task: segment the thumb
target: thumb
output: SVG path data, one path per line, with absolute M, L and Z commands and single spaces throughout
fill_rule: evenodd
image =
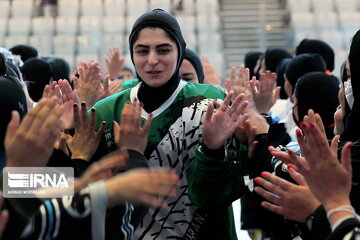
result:
M 19 127 L 20 123 L 20 116 L 18 112 L 16 111 L 12 111 L 11 115 L 11 119 L 9 123 L 8 124 L 7 128 L 4 143 L 5 141 L 5 146 L 9 144 L 11 144 L 10 143 L 15 135 Z
M 278 100 L 279 99 L 281 87 L 276 87 L 275 89 L 274 100 Z

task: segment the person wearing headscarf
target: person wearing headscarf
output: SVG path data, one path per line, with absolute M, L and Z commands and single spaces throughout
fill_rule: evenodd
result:
M 45 61 L 51 66 L 52 72 L 52 81 L 57 81 L 61 79 L 64 80 L 68 80 L 69 82 L 70 76 L 70 67 L 69 63 L 65 60 L 61 58 L 53 57 L 46 57 L 41 59 Z
M 338 94 L 339 90 L 339 85 L 338 81 L 330 76 L 323 72 L 311 72 L 302 76 L 298 81 L 295 87 L 295 107 L 294 116 L 299 123 L 308 113 L 308 109 L 312 109 L 321 116 L 324 126 L 327 138 L 331 140 L 334 136 L 333 130 L 334 128 L 334 114 L 339 104 Z
M 326 70 L 330 72 L 330 73 L 334 70 L 335 54 L 333 49 L 325 42 L 321 40 L 315 39 L 303 39 L 296 48 L 295 53 L 296 56 L 306 53 L 316 53 L 322 56 L 325 61 L 326 65 Z
M 275 122 L 283 121 L 287 116 L 292 107 L 292 104 L 286 93 L 284 85 L 285 85 L 285 77 L 284 77 L 286 69 L 288 64 L 291 60 L 293 58 L 285 58 L 280 61 L 277 68 L 276 69 L 277 78 L 276 76 L 277 86 L 281 87 L 280 92 L 279 98 L 276 102 L 274 106 L 270 109 L 270 114 L 274 121 Z
M 285 91 L 289 98 L 292 104 L 294 102 L 293 95 L 296 83 L 300 77 L 307 73 L 312 72 L 326 72 L 326 65 L 324 59 L 318 54 L 302 54 L 297 56 L 290 61 L 287 66 L 285 73 L 285 82 L 284 87 Z M 294 122 L 293 113 L 291 109 L 288 114 L 287 118 L 285 122 L 286 127 L 289 134 L 292 138 L 296 139 L 295 133 L 296 129 L 296 123 Z
M 297 56 L 290 61 L 287 66 L 285 74 L 285 82 L 284 87 L 287 94 L 289 98 L 291 98 L 293 94 L 295 85 L 300 77 L 309 72 L 320 71 L 324 73 L 326 69 L 326 65 L 323 58 L 318 54 L 302 54 L 298 56 Z
M 188 176 L 191 165 L 195 160 L 198 148 L 202 140 L 202 131 L 201 124 L 209 103 L 214 99 L 225 99 L 225 93 L 212 85 L 188 83 L 181 80 L 179 70 L 186 53 L 186 44 L 176 18 L 161 9 L 155 9 L 140 16 L 134 24 L 129 37 L 129 43 L 131 58 L 134 64 L 137 76 L 140 81 L 138 85 L 102 100 L 95 104 L 98 128 L 103 120 L 108 123 L 107 128 L 94 157 L 101 156 L 117 148 L 114 137 L 113 126 L 113 121 L 120 122 L 120 114 L 125 103 L 129 101 L 139 101 L 143 104 L 142 121 L 152 116 L 152 125 L 150 129 L 147 146 L 144 153 L 151 167 L 157 166 L 172 167 L 180 178 L 180 186 L 176 191 L 176 197 L 166 201 L 161 209 L 150 208 L 142 219 L 134 215 L 137 206 L 126 205 L 126 214 L 131 221 L 124 221 L 117 225 L 127 230 L 127 238 L 145 239 L 235 239 L 236 235 L 232 219 L 229 214 L 233 210 L 226 207 L 217 213 L 210 213 L 192 203 L 188 194 Z
M 256 75 L 254 70 L 258 63 L 259 59 L 264 55 L 262 52 L 258 51 L 250 51 L 245 54 L 244 61 L 245 68 L 249 68 L 250 74 L 250 78 L 251 78 Z
M 275 72 L 276 72 L 276 69 L 281 60 L 285 58 L 290 58 L 292 57 L 290 53 L 286 50 L 281 48 L 268 48 L 265 53 L 264 56 L 264 58 L 262 66 L 262 72 L 268 71 Z
M 20 56 L 22 61 L 24 62 L 31 58 L 38 57 L 38 53 L 37 49 L 29 45 L 17 45 L 9 49 L 14 55 L 18 55 Z
M 53 72 L 53 70 L 50 64 L 43 60 L 38 58 L 32 58 L 28 60 L 24 63 L 24 65 L 20 69 L 22 73 L 24 81 L 28 82 L 28 89 L 30 96 L 35 102 L 39 101 L 42 97 L 43 91 L 46 85 L 50 83 L 52 78 Z
M 204 75 L 202 63 L 200 58 L 196 52 L 188 48 L 186 48 L 185 54 L 185 58 L 180 68 L 181 79 L 188 82 L 197 83 L 204 83 Z

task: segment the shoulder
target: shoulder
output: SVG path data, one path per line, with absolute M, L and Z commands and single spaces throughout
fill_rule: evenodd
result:
M 184 95 L 187 97 L 198 96 L 202 96 L 206 98 L 217 98 L 221 99 L 225 98 L 226 94 L 221 90 L 213 85 L 207 84 L 188 83 L 184 86 L 183 91 Z
M 97 112 L 100 111 L 114 110 L 114 107 L 118 106 L 119 104 L 123 104 L 122 105 L 130 99 L 130 94 L 131 88 L 129 89 L 127 89 L 115 94 L 101 100 L 97 102 L 94 106 L 96 108 Z

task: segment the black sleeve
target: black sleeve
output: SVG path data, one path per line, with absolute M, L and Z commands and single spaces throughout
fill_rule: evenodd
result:
M 312 215 L 313 215 L 312 229 L 311 232 L 312 239 L 325 239 L 330 235 L 331 231 L 330 225 L 328 221 L 324 207 L 321 205 L 322 206 L 318 207 Z
M 83 174 L 90 164 L 89 162 L 82 159 L 72 159 L 67 155 L 61 151 L 56 149 L 54 149 L 52 154 L 48 162 L 47 166 L 50 167 L 70 167 L 74 168 L 74 177 L 79 177 Z
M 360 238 L 360 223 L 358 219 L 354 218 L 349 218 L 351 219 L 347 219 L 340 224 L 331 234 L 328 239 L 331 240 L 342 240 L 347 234 L 352 232 L 352 236 L 351 239 L 358 239 L 359 236 Z

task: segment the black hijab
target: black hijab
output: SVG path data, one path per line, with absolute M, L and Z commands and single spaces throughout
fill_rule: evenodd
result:
M 17 45 L 9 49 L 14 55 L 20 55 L 22 61 L 24 62 L 29 59 L 38 56 L 38 51 L 34 47 L 27 45 Z
M 200 57 L 198 55 L 196 52 L 188 48 L 186 48 L 185 57 L 185 59 L 189 61 L 191 63 L 195 70 L 196 71 L 199 83 L 204 83 L 204 75 L 203 68 Z
M 277 79 L 277 86 L 279 86 L 281 87 L 280 94 L 280 99 L 287 99 L 288 97 L 285 90 L 284 83 L 285 85 L 285 80 L 284 75 L 286 71 L 287 67 L 291 60 L 291 58 L 285 58 L 281 60 L 276 69 Z
M 299 120 L 303 119 L 305 115 L 307 115 L 309 109 L 312 109 L 321 116 L 325 128 L 326 134 L 328 139 L 332 139 L 334 136 L 333 130 L 334 126 L 334 114 L 339 104 L 338 96 L 339 88 L 339 83 L 336 78 L 330 76 L 323 72 L 311 72 L 302 76 L 298 81 L 295 88 L 295 95 L 297 99 L 297 107 L 299 115 Z
M 281 60 L 285 58 L 290 58 L 292 57 L 290 53 L 286 50 L 281 48 L 268 48 L 265 53 L 265 60 L 266 70 L 268 70 L 272 72 L 276 72 L 276 69 Z
M 52 76 L 53 73 L 51 65 L 45 61 L 41 59 L 37 58 L 32 58 L 27 60 L 21 68 L 21 71 L 23 75 L 24 80 L 28 83 L 28 89 L 30 97 L 36 102 L 40 100 L 42 97 L 43 91 L 46 85 L 50 83 Z
M 16 74 L 10 75 L 14 73 L 10 70 L 12 67 L 12 63 L 7 62 L 3 54 L 0 54 L 0 116 L 0 151 L 4 151 L 4 140 L 7 126 L 11 118 L 11 112 L 14 110 L 18 111 L 21 119 L 24 117 L 27 112 L 27 104 L 25 95 L 22 89 L 18 78 L 17 80 Z
M 349 60 L 351 79 L 351 83 L 353 95 L 354 100 L 352 109 L 351 110 L 346 100 L 345 114 L 344 119 L 344 132 L 342 136 L 342 141 L 355 141 L 360 139 L 360 124 L 359 126 L 360 120 L 360 67 L 359 69 L 360 63 L 360 30 L 354 36 L 350 47 L 350 51 L 348 59 Z M 343 81 L 347 81 L 344 78 Z
M 165 11 L 161 9 L 155 9 L 142 15 L 137 19 L 131 31 L 129 38 L 129 44 L 131 56 L 132 61 L 135 65 L 133 57 L 133 45 L 137 39 L 140 31 L 144 28 L 150 27 L 155 28 L 160 28 L 164 30 L 176 43 L 178 48 L 178 57 L 176 69 L 171 77 L 164 85 L 157 88 L 153 88 L 145 83 L 137 73 L 137 76 L 141 83 L 139 90 L 138 95 L 139 100 L 144 104 L 144 108 L 147 112 L 151 112 L 158 108 L 162 104 L 167 100 L 176 89 L 180 81 L 180 77 L 179 70 L 185 56 L 185 52 L 186 44 L 184 39 L 179 25 L 175 17 Z
M 294 94 L 294 89 L 297 82 L 299 78 L 303 76 L 304 74 L 317 71 L 324 72 L 326 71 L 326 67 L 324 59 L 318 54 L 301 54 L 292 59 L 288 64 L 286 71 L 286 76 L 289 82 L 293 88 L 293 92 Z
M 303 54 L 306 53 L 316 53 L 322 56 L 324 59 L 326 63 L 326 70 L 333 71 L 334 67 L 335 55 L 333 50 L 326 42 L 319 40 L 307 39 L 303 39 L 296 48 L 295 53 L 297 55 Z
M 250 51 L 248 52 L 247 52 L 244 58 L 244 62 L 245 68 L 249 68 L 250 74 L 251 79 L 254 75 L 255 77 L 254 68 L 256 67 L 258 59 L 263 56 L 263 53 L 258 51 Z

